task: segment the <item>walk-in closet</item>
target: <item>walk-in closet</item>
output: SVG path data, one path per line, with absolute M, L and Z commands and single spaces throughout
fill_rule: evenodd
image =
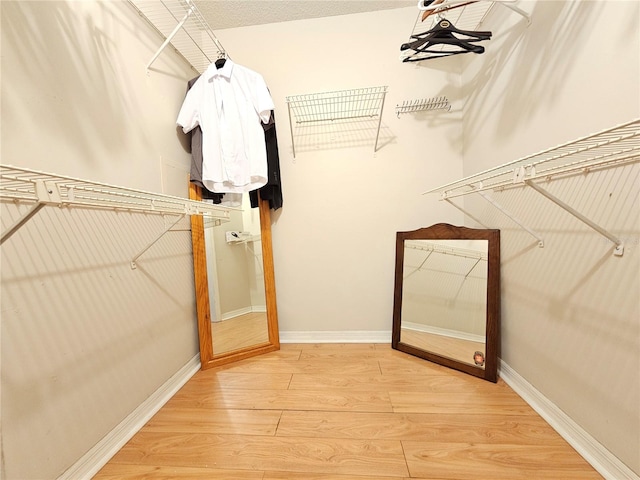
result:
M 190 0 L 0 1 L 1 42 L 0 200 L 0 480 L 161 479 L 362 480 L 401 479 L 640 479 L 640 2 L 632 0 L 404 0 L 357 2 Z

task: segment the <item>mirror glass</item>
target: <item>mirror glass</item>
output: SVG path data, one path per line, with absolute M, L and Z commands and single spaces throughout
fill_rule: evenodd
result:
M 242 208 L 230 208 L 230 221 L 222 223 L 196 215 L 191 216 L 198 325 L 202 368 L 207 368 L 279 349 L 279 340 L 272 253 L 269 202 L 259 199 L 257 208 L 251 208 L 249 194 L 244 194 Z M 190 198 L 202 201 L 200 188 L 190 183 Z
M 497 326 L 499 310 L 498 288 L 499 262 L 499 232 L 495 230 L 472 229 L 444 224 L 438 224 L 431 227 L 397 234 L 396 259 L 396 294 L 394 308 L 394 347 L 453 368 L 493 381 L 497 381 Z
M 231 210 L 229 222 L 220 224 L 206 219 L 204 233 L 212 335 L 213 349 L 214 355 L 222 354 L 239 349 L 268 342 L 268 332 L 259 211 L 250 207 L 248 195 L 243 195 L 243 202 L 242 210 Z

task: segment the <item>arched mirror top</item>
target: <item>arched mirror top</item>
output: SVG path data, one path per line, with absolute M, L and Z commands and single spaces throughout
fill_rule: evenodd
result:
M 500 230 L 477 229 L 441 223 L 411 231 L 397 232 L 392 344 L 393 348 L 493 382 L 497 382 L 500 304 Z
M 280 349 L 271 236 L 271 223 L 269 202 L 259 198 L 257 208 L 235 209 L 231 211 L 231 222 L 216 226 L 206 223 L 202 216 L 192 214 L 191 219 L 195 285 L 201 365 L 205 369 Z M 189 183 L 190 199 L 202 201 L 201 187 Z M 255 225 L 250 222 L 251 218 L 255 218 Z

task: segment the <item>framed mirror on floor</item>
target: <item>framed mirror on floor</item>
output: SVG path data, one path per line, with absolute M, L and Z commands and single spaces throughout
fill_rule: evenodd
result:
M 246 205 L 238 209 L 230 209 L 231 221 L 221 224 L 209 223 L 201 215 L 192 215 L 191 220 L 196 298 L 201 365 L 205 369 L 280 349 L 271 236 L 271 223 L 269 201 L 259 199 L 258 208 L 251 208 L 246 197 Z M 190 199 L 203 201 L 200 187 L 189 183 Z
M 500 311 L 500 230 L 468 228 L 441 223 L 413 231 L 397 232 L 392 344 L 393 348 L 493 382 L 497 381 Z

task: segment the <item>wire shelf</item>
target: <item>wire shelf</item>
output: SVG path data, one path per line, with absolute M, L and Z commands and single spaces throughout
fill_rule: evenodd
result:
M 454 204 L 450 199 L 476 192 L 538 240 L 538 245 L 543 248 L 544 242 L 540 234 L 528 227 L 487 194 L 486 190 L 501 190 L 514 187 L 528 186 L 612 242 L 614 246 L 613 255 L 622 256 L 624 252 L 624 242 L 605 228 L 597 224 L 541 186 L 538 180 L 550 180 L 556 177 L 620 166 L 640 161 L 640 119 L 638 119 L 516 160 L 441 186 L 425 192 L 425 194 L 439 192 L 442 200 L 446 200 L 464 212 L 462 208 Z
M 222 56 L 226 55 L 225 50 L 192 0 L 127 0 L 138 12 L 163 38 L 164 42 L 147 66 L 149 68 L 168 44 L 172 45 L 175 50 L 199 73 L 203 73 L 210 64 Z
M 365 117 L 374 118 L 381 114 L 387 89 L 385 86 L 347 90 L 291 96 L 285 97 L 296 123 L 301 123 L 353 119 Z
M 388 86 L 378 86 L 355 89 L 290 96 L 286 97 L 293 148 L 293 154 L 295 159 L 295 146 L 293 126 L 293 121 L 297 124 L 305 124 L 325 122 L 332 122 L 338 120 L 353 120 L 378 118 L 377 130 L 374 151 L 377 150 L 377 144 L 383 108 Z
M 478 173 L 427 191 L 425 194 L 439 192 L 443 198 L 451 198 L 481 191 L 498 189 L 521 184 L 529 179 L 548 179 L 554 176 L 573 173 L 577 171 L 588 171 L 595 168 L 640 161 L 640 119 L 639 119 L 537 153 Z
M 192 200 L 89 181 L 6 165 L 0 165 L 0 201 L 20 203 L 32 206 L 32 210 L 1 235 L 3 243 L 42 207 L 48 205 L 63 207 L 81 207 L 158 214 L 191 215 L 202 215 L 219 223 L 230 221 L 230 212 L 226 208 Z
M 450 103 L 447 97 L 441 96 L 442 97 L 437 97 L 426 99 L 407 100 L 400 104 L 396 105 L 395 111 L 399 119 L 401 114 L 419 112 L 419 111 L 442 110 L 450 111 L 451 107 Z

